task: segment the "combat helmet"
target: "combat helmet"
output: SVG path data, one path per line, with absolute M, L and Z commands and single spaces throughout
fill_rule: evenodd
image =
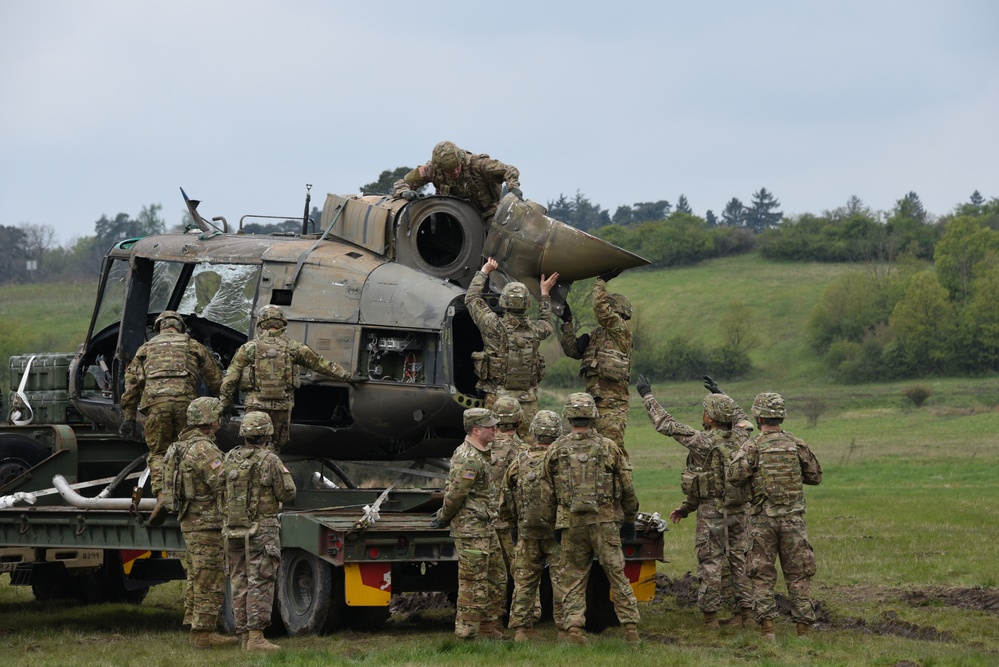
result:
M 519 401 L 515 398 L 508 396 L 502 396 L 496 400 L 492 409 L 500 425 L 519 425 L 523 420 L 524 416 L 523 409 Z
M 287 319 L 281 308 L 272 304 L 261 307 L 257 314 L 257 318 L 256 327 L 264 329 L 283 329 L 287 327 Z
M 245 414 L 240 427 L 239 434 L 242 437 L 249 437 L 270 436 L 274 434 L 274 428 L 270 417 L 265 413 L 257 411 L 252 411 Z
M 530 432 L 534 433 L 536 436 L 547 437 L 554 439 L 559 437 L 563 434 L 561 417 L 553 411 L 547 410 L 540 410 L 536 415 L 530 427 Z
M 181 315 L 177 311 L 168 310 L 160 313 L 154 323 L 154 327 L 157 332 L 161 331 L 164 327 L 172 327 L 181 332 L 186 332 L 186 325 Z
M 565 404 L 563 412 L 564 418 L 568 420 L 575 419 L 594 419 L 598 416 L 596 406 L 593 398 L 590 394 L 583 392 L 579 392 L 570 394 Z
M 462 151 L 453 142 L 447 141 L 442 141 L 433 148 L 431 163 L 437 168 L 445 172 L 454 171 L 462 162 Z
M 614 293 L 609 295 L 610 304 L 613 311 L 626 320 L 630 320 L 633 315 L 633 308 L 630 299 L 622 294 Z
M 187 422 L 189 426 L 200 426 L 209 425 L 220 419 L 222 412 L 222 404 L 220 399 L 212 397 L 199 397 L 190 403 L 186 412 Z
M 761 418 L 771 418 L 784 419 L 786 415 L 785 401 L 781 395 L 777 393 L 761 393 L 756 396 L 751 410 L 754 417 Z
M 504 286 L 499 298 L 499 306 L 508 311 L 517 312 L 524 312 L 529 308 L 531 301 L 530 294 L 525 284 L 520 282 L 510 282 Z
M 715 422 L 731 424 L 733 422 L 738 410 L 737 402 L 726 394 L 713 393 L 706 396 L 703 401 L 704 413 Z

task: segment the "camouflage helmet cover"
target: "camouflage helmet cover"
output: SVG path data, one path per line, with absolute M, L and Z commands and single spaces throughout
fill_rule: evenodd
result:
M 269 303 L 258 310 L 256 326 L 259 328 L 285 328 L 287 325 L 287 319 L 280 307 Z
M 242 437 L 269 436 L 273 435 L 274 431 L 273 425 L 270 416 L 265 413 L 257 411 L 250 411 L 244 416 L 240 427 L 239 434 Z
M 754 417 L 763 418 L 773 418 L 784 419 L 786 416 L 786 408 L 784 399 L 779 393 L 760 393 L 755 397 L 752 409 L 752 413 Z
M 199 397 L 191 402 L 188 407 L 186 414 L 188 426 L 196 426 L 209 425 L 220 419 L 222 412 L 222 404 L 220 399 L 212 397 Z
M 520 403 L 517 399 L 510 396 L 502 396 L 496 400 L 493 406 L 493 412 L 498 420 L 498 424 L 520 424 L 523 420 L 524 416 L 523 409 Z
M 530 427 L 530 431 L 537 436 L 556 438 L 560 437 L 563 433 L 562 424 L 562 419 L 556 412 L 548 410 L 540 410 L 536 415 Z
M 565 404 L 563 412 L 564 419 L 574 419 L 578 418 L 589 419 L 595 419 L 597 416 L 597 409 L 593 398 L 590 394 L 583 392 L 577 392 L 569 395 Z
M 713 420 L 720 423 L 732 423 L 738 411 L 738 407 L 736 401 L 727 395 L 712 393 L 705 397 L 703 401 L 704 413 Z
M 160 313 L 153 324 L 157 332 L 168 326 L 175 328 L 182 332 L 186 331 L 186 326 L 182 316 L 176 311 L 167 310 Z
M 626 320 L 630 320 L 633 315 L 633 307 L 631 301 L 625 295 L 617 293 L 609 295 L 612 310 Z
M 520 282 L 509 282 L 504 286 L 499 298 L 499 304 L 503 309 L 518 312 L 526 311 L 529 307 L 531 302 L 530 294 L 525 284 Z
M 432 153 L 431 161 L 434 166 L 444 171 L 452 171 L 460 165 L 462 161 L 461 150 L 453 142 L 447 141 L 442 141 L 435 146 Z
M 496 425 L 498 421 L 492 411 L 486 408 L 472 408 L 464 411 L 463 416 L 463 426 L 467 432 L 474 427 L 490 427 Z

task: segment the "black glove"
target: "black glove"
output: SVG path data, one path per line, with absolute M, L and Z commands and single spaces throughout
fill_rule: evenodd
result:
M 724 394 L 714 379 L 710 375 L 703 376 L 704 386 L 710 393 L 717 394 Z
M 634 522 L 625 522 L 621 524 L 620 531 L 620 535 L 622 542 L 633 542 L 636 538 L 636 526 Z
M 126 419 L 120 424 L 119 433 L 123 438 L 130 440 L 139 440 L 139 431 L 137 423 L 135 419 Z
M 556 529 L 554 532 L 554 539 L 557 544 L 561 545 L 562 541 L 562 529 Z
M 356 387 L 356 385 L 368 382 L 369 378 L 366 376 L 358 374 L 350 377 L 346 382 L 352 387 Z
M 589 344 L 590 340 L 590 333 L 585 333 L 577 339 L 576 348 L 577 355 L 581 357 L 583 356 Z
M 618 268 L 604 273 L 600 274 L 599 278 L 606 283 L 621 274 L 623 270 Z
M 515 544 L 517 544 L 519 536 L 518 528 L 514 528 L 510 530 L 512 542 Z
M 559 316 L 563 322 L 568 323 L 572 321 L 572 313 L 569 304 L 565 303 L 563 310 Z
M 643 399 L 652 393 L 650 382 L 644 375 L 638 375 L 635 385 L 638 392 Z
M 513 188 L 508 188 L 508 192 L 512 194 L 522 201 L 523 201 L 523 194 L 521 189 L 516 187 L 511 187 Z
M 399 196 L 406 200 L 411 201 L 416 200 L 419 196 L 418 192 L 411 190 L 405 190 L 401 192 Z

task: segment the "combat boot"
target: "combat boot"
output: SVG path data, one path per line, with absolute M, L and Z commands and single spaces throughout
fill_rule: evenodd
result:
M 717 616 L 717 612 L 704 612 L 704 618 L 703 625 L 705 629 L 710 630 L 720 630 L 720 625 Z
M 517 642 L 526 642 L 532 640 L 534 637 L 534 633 L 530 628 L 524 627 L 518 627 L 515 632 L 514 641 Z
M 151 526 L 159 526 L 163 524 L 166 518 L 167 512 L 166 508 L 162 499 L 158 497 L 154 508 L 151 513 L 147 522 Z
M 624 640 L 629 643 L 636 643 L 640 642 L 640 637 L 637 628 L 637 624 L 633 623 L 624 623 L 625 635 Z
M 222 635 L 208 630 L 191 630 L 189 637 L 190 646 L 197 648 L 207 648 L 234 645 L 237 641 L 236 637 Z
M 797 632 L 797 638 L 804 640 L 808 640 L 810 628 L 809 624 L 801 622 L 797 622 L 796 626 Z
M 567 643 L 571 641 L 569 633 L 565 630 L 559 628 L 557 635 L 557 643 Z
M 271 651 L 280 650 L 280 647 L 266 640 L 263 635 L 263 630 L 249 630 L 245 651 Z
M 768 618 L 761 620 L 760 626 L 762 639 L 771 643 L 776 643 L 774 624 L 773 619 Z
M 241 650 L 246 650 L 248 638 L 248 632 L 236 633 L 239 640 Z
M 480 624 L 478 633 L 478 637 L 482 639 L 497 640 L 504 640 L 508 639 L 507 635 L 503 632 L 501 622 L 494 620 L 490 621 L 485 621 Z
M 578 645 L 588 645 L 588 640 L 582 628 L 574 625 L 567 630 L 568 640 L 570 643 Z
M 742 622 L 742 628 L 750 628 L 755 627 L 756 623 L 753 617 L 753 612 L 752 608 L 742 608 L 740 611 L 740 615 Z

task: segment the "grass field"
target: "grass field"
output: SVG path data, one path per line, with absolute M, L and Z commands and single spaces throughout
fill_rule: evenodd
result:
M 327 665 L 522 665 L 863 666 L 999 666 L 999 474 L 999 378 L 925 380 L 932 393 L 923 408 L 915 408 L 901 393 L 913 382 L 852 386 L 827 384 L 821 366 L 798 335 L 823 286 L 846 268 L 826 265 L 769 265 L 752 256 L 715 261 L 692 269 L 636 273 L 615 279 L 614 288 L 633 296 L 643 321 L 662 322 L 669 334 L 716 336 L 705 302 L 722 294 L 749 304 L 769 337 L 752 355 L 757 371 L 745 382 L 718 380 L 746 408 L 759 391 L 780 391 L 788 400 L 788 429 L 809 443 L 824 466 L 824 484 L 806 488 L 809 530 L 818 564 L 812 595 L 820 604 L 823 620 L 810 643 L 798 642 L 788 621 L 778 623 L 778 645 L 764 645 L 754 631 L 704 632 L 697 609 L 668 594 L 642 607 L 642 644 L 635 649 L 622 643 L 619 630 L 610 629 L 585 648 L 555 645 L 551 626 L 542 627 L 543 641 L 525 645 L 510 642 L 461 644 L 452 639 L 451 614 L 443 609 L 394 616 L 382 632 L 275 640 L 287 649 L 276 655 L 246 657 L 232 650 L 196 651 L 187 647 L 179 582 L 156 587 L 142 606 L 105 605 L 85 608 L 35 601 L 27 589 L 0 586 L 0 630 L 12 665 Z M 643 510 L 667 513 L 681 501 L 678 485 L 686 450 L 652 430 L 639 399 L 634 396 L 627 439 Z M 692 516 L 665 534 L 667 562 L 660 565 L 660 573 L 674 580 L 695 569 Z M 681 421 L 698 426 L 703 388 L 695 383 L 654 384 L 655 396 Z M 806 399 L 819 399 L 827 407 L 815 426 L 809 428 L 801 410 Z M 2 321 L 26 308 L 5 290 L 0 307 Z M 763 291 L 784 305 L 769 315 L 752 296 Z M 543 402 L 556 407 L 566 391 L 546 390 Z M 85 329 L 90 308 L 77 311 Z M 94 287 L 74 298 L 90 302 Z M 67 313 L 80 304 L 65 302 Z

